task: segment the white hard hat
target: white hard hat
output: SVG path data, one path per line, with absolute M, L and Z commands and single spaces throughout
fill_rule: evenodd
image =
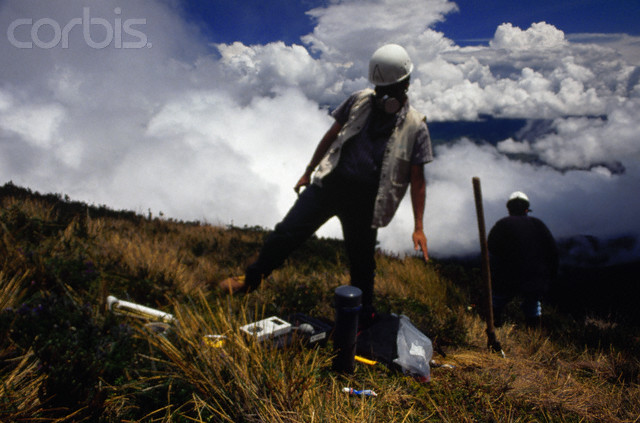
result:
M 413 64 L 407 52 L 402 46 L 395 44 L 388 44 L 381 47 L 374 52 L 369 63 L 369 81 L 377 86 L 387 86 L 399 82 L 409 76 L 413 69 Z
M 507 200 L 506 206 L 509 211 L 510 215 L 521 215 L 522 213 L 526 214 L 531 211 L 529 208 L 530 204 L 529 199 L 526 194 L 520 191 L 516 191 L 511 194 L 508 201 Z
M 516 191 L 511 194 L 508 201 L 517 200 L 522 200 L 527 202 L 528 203 L 529 203 L 529 199 L 526 194 L 520 191 Z

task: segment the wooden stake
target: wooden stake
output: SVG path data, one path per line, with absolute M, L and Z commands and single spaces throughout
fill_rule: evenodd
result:
M 473 177 L 472 179 L 477 217 L 482 258 L 482 272 L 485 288 L 485 296 L 486 322 L 487 326 L 486 331 L 488 339 L 487 342 L 488 348 L 499 353 L 504 357 L 504 353 L 500 344 L 497 339 L 495 334 L 493 310 L 492 299 L 492 290 L 490 266 L 484 215 L 481 185 L 479 177 Z

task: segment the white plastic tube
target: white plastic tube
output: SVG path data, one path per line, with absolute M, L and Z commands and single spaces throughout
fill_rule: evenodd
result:
M 107 296 L 107 303 L 108 309 L 115 312 L 117 311 L 143 318 L 156 319 L 168 323 L 172 323 L 176 321 L 175 317 L 172 314 L 134 303 L 122 300 L 119 299 L 113 296 Z

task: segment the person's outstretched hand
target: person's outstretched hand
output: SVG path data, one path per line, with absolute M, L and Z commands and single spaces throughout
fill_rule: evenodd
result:
M 425 261 L 428 261 L 429 259 L 428 255 L 427 240 L 426 236 L 422 230 L 415 230 L 412 236 L 415 251 L 422 251 Z

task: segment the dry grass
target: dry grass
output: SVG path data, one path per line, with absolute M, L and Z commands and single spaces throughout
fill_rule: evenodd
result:
M 0 310 L 17 307 L 21 302 L 25 295 L 25 281 L 28 277 L 28 272 L 23 275 L 16 275 L 12 277 L 7 277 L 4 271 L 0 270 Z
M 377 260 L 379 269 L 376 286 L 377 291 L 381 294 L 392 295 L 403 297 L 408 297 L 419 298 L 432 307 L 441 308 L 447 304 L 447 281 L 434 272 L 430 264 L 427 264 L 422 260 L 410 257 L 400 259 L 396 259 L 388 256 L 378 255 Z
M 616 379 L 620 376 L 612 372 L 612 361 L 616 360 L 616 353 L 571 351 L 553 342 L 543 331 L 530 329 L 520 330 L 511 325 L 498 329 L 497 334 L 506 353 L 506 358 L 490 353 L 483 348 L 486 342 L 483 323 L 473 317 L 468 325 L 474 348 L 467 348 L 449 354 L 448 361 L 456 366 L 456 376 L 452 373 L 444 380 L 434 379 L 434 385 L 444 384 L 449 385 L 444 389 L 455 396 L 450 385 L 477 386 L 481 392 L 484 386 L 490 396 L 479 395 L 489 408 L 491 419 L 498 421 L 533 421 L 522 417 L 523 410 L 531 410 L 540 416 L 537 421 L 583 421 L 606 422 L 631 422 L 640 421 L 640 387 L 637 383 L 628 385 Z
M 123 271 L 139 275 L 144 278 L 155 279 L 161 278 L 172 282 L 174 288 L 184 293 L 192 292 L 197 288 L 203 288 L 212 278 L 221 273 L 220 267 L 213 261 L 205 257 L 197 257 L 187 249 L 185 245 L 213 239 L 224 239 L 223 229 L 209 226 L 189 226 L 177 230 L 178 224 L 167 223 L 167 228 L 155 232 L 152 224 L 145 230 L 141 231 L 126 222 L 113 221 L 109 219 L 96 219 L 89 222 L 89 232 L 102 253 L 101 259 L 118 263 L 124 267 Z
M 183 412 L 190 409 L 193 414 L 215 416 L 215 421 L 284 422 L 311 422 L 361 421 L 376 422 L 401 421 L 421 421 L 423 410 L 413 404 L 415 398 L 409 393 L 414 387 L 413 379 L 393 376 L 385 367 L 360 366 L 354 375 L 341 375 L 331 372 L 331 349 L 316 348 L 312 349 L 304 348 L 296 342 L 285 348 L 272 348 L 268 342 L 259 343 L 240 334 L 237 327 L 249 321 L 242 317 L 256 315 L 244 309 L 245 301 L 218 304 L 211 309 L 205 297 L 200 297 L 199 303 L 186 308 L 180 304 L 175 309 L 181 324 L 176 337 L 154 336 L 152 342 L 163 357 L 159 362 L 166 370 L 165 376 L 189 382 L 197 391 L 179 408 Z M 341 389 L 346 386 L 371 389 L 381 393 L 377 398 L 357 398 L 347 396 Z M 203 335 L 209 333 L 223 334 L 227 337 L 222 348 L 206 347 L 202 341 Z
M 640 422 L 640 381 L 625 369 L 638 369 L 638 358 L 604 344 L 598 348 L 577 345 L 553 333 L 524 329 L 509 323 L 496 331 L 506 353 L 506 359 L 487 351 L 484 324 L 476 314 L 463 308 L 451 282 L 439 274 L 436 267 L 413 258 L 378 256 L 377 294 L 381 300 L 393 302 L 394 311 L 405 312 L 441 339 L 447 338 L 452 325 L 463 330 L 465 335 L 445 347 L 446 357 L 436 354 L 436 361 L 456 366 L 432 368 L 432 382 L 423 385 L 384 365 L 358 365 L 352 376 L 331 372 L 332 347 L 307 349 L 297 343 L 282 349 L 244 337 L 237 328 L 268 315 L 303 311 L 317 317 L 332 318 L 332 291 L 349 280 L 341 253 L 325 253 L 313 263 L 293 259 L 269 278 L 258 292 L 242 297 L 222 297 L 211 287 L 214 282 L 242 270 L 246 258 L 256 251 L 263 235 L 260 231 L 145 219 L 134 221 L 83 214 L 62 222 L 51 204 L 34 200 L 3 199 L 1 211 L 4 223 L 0 229 L 0 310 L 19 307 L 28 295 L 57 287 L 56 280 L 85 272 L 88 262 L 94 275 L 63 286 L 63 292 L 77 303 L 92 303 L 94 319 L 108 318 L 96 297 L 111 294 L 174 313 L 180 324 L 169 334 L 156 333 L 139 321 L 121 317 L 119 323 L 136 329 L 135 339 L 145 346 L 119 380 L 96 380 L 106 398 L 101 404 L 103 421 L 328 422 L 356 421 L 361 422 Z M 76 421 L 82 410 L 70 410 L 63 416 L 44 410 L 39 393 L 46 376 L 37 355 L 8 339 L 0 339 L 0 421 L 39 419 L 43 421 Z M 379 394 L 376 398 L 350 397 L 341 391 L 344 386 L 372 389 Z M 225 335 L 225 345 L 216 349 L 203 342 L 206 334 Z M 604 332 L 619 328 L 604 326 L 596 328 Z M 313 251 L 324 251 L 320 240 Z
M 0 422 L 4 416 L 11 416 L 12 421 L 23 421 L 35 415 L 42 410 L 39 395 L 39 388 L 44 380 L 45 376 L 38 371 L 39 364 L 32 351 L 28 351 L 25 355 L 7 359 L 10 369 L 6 374 L 2 374 L 2 383 L 0 387 Z M 8 352 L 4 350 L 4 355 Z
M 16 420 L 35 415 L 42 408 L 38 395 L 38 389 L 45 377 L 38 372 L 38 362 L 31 350 L 27 351 L 22 355 L 10 345 L 0 349 L 0 363 L 5 362 L 7 366 L 0 366 L 0 421 L 3 421 L 3 416 L 10 416 Z M 24 297 L 25 291 L 23 287 L 24 282 L 28 275 L 8 277 L 0 270 L 0 310 L 13 309 L 19 306 Z

